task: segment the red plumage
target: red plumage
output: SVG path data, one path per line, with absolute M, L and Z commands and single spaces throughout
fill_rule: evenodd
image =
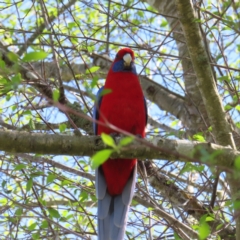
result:
M 137 75 L 131 71 L 113 71 L 112 67 L 118 61 L 124 57 L 127 53 L 131 54 L 132 59 L 134 59 L 134 54 L 132 50 L 128 48 L 124 48 L 119 51 L 117 56 L 107 76 L 104 89 L 111 89 L 111 92 L 103 96 L 99 111 L 99 121 L 104 122 L 104 118 L 110 123 L 121 129 L 133 134 L 145 137 L 146 113 L 146 109 L 144 105 L 144 96 Z M 136 163 L 137 159 L 108 159 L 102 166 L 107 185 L 108 193 L 113 196 L 121 194 L 126 183 L 129 178 Z M 106 126 L 98 125 L 97 134 L 106 133 L 113 133 L 113 131 Z

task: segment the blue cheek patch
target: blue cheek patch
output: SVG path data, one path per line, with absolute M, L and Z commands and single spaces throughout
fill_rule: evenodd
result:
M 132 65 L 131 70 L 128 70 L 124 69 L 124 65 L 123 60 L 119 60 L 121 61 L 118 61 L 114 64 L 112 68 L 113 72 L 131 72 L 136 75 L 137 75 L 136 70 L 136 68 L 134 64 L 132 62 Z

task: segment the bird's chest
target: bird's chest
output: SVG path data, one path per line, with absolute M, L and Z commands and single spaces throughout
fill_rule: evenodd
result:
M 108 102 L 107 101 L 104 105 L 104 102 L 102 108 L 103 117 L 106 117 L 107 121 L 112 124 L 122 129 L 123 130 L 133 133 L 135 133 L 137 127 L 138 128 L 139 123 L 139 119 L 143 117 L 141 113 L 142 103 L 137 99 L 130 96 L 124 95 L 124 96 L 116 98 L 110 98 Z M 143 98 L 142 101 L 143 103 Z
M 141 134 L 143 129 L 145 128 L 144 119 L 145 119 L 144 106 L 144 101 L 142 91 L 138 82 L 137 86 L 130 86 L 127 83 L 120 86 L 111 85 L 111 93 L 104 96 L 101 105 L 101 109 L 100 120 L 104 122 L 104 117 L 110 123 L 123 130 L 130 132 L 134 134 Z M 103 128 L 101 132 L 105 132 L 108 133 L 113 131 Z

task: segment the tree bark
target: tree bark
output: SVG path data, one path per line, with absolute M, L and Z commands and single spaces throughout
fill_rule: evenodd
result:
M 231 131 L 231 127 L 227 120 L 226 114 L 223 107 L 214 79 L 211 66 L 209 62 L 208 56 L 205 47 L 203 43 L 198 24 L 194 21 L 195 17 L 191 2 L 188 0 L 176 0 L 178 10 L 180 19 L 183 29 L 193 66 L 197 77 L 197 81 L 203 100 L 205 106 L 207 111 L 212 128 L 214 137 L 217 143 L 226 146 L 231 146 L 234 150 L 236 147 L 232 135 Z M 240 176 L 238 175 L 227 174 L 227 175 L 231 190 L 231 194 L 233 201 L 240 201 Z M 240 239 L 240 211 L 237 209 L 235 209 L 236 233 L 236 239 Z
M 150 159 L 163 159 L 175 161 L 203 163 L 212 166 L 217 163 L 220 168 L 230 171 L 234 169 L 233 166 L 236 157 L 239 156 L 240 152 L 234 150 L 229 147 L 224 147 L 219 145 L 207 143 L 203 143 L 184 140 L 173 140 L 156 137 L 148 141 L 142 139 L 138 139 L 128 146 L 122 147 L 120 153 L 113 153 L 112 158 L 127 158 Z M 11 153 L 24 153 L 47 154 L 61 155 L 80 156 L 91 156 L 98 151 L 107 148 L 104 144 L 99 136 L 73 136 L 58 134 L 29 133 L 22 131 L 13 131 L 15 130 L 8 131 L 0 130 L 0 151 L 3 151 Z M 203 150 L 209 154 L 209 158 L 213 160 L 207 162 L 202 156 L 202 152 Z M 120 143 L 120 137 L 115 138 L 116 144 Z M 220 154 L 216 155 L 216 150 Z M 214 153 L 215 158 L 211 157 Z

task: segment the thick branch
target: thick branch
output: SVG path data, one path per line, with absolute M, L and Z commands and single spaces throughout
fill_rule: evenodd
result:
M 155 138 L 147 142 L 147 141 L 140 139 L 132 144 L 122 149 L 121 153 L 114 153 L 112 157 L 115 158 L 127 158 L 150 159 L 161 159 L 176 160 L 186 162 L 202 162 L 211 165 L 216 164 L 224 170 L 228 170 L 231 169 L 235 159 L 240 153 L 227 147 L 223 147 L 215 144 L 192 142 L 184 140 L 174 140 L 158 138 Z M 66 155 L 91 156 L 96 152 L 105 148 L 105 147 L 99 136 L 90 136 L 92 137 L 84 136 L 75 136 L 52 134 L 33 133 L 14 131 L 6 131 L 0 130 L 0 151 L 4 151 L 12 153 L 36 153 L 43 154 Z M 211 153 L 216 155 L 216 151 L 218 151 L 217 160 L 208 161 L 211 159 Z M 209 154 L 209 159 L 202 158 L 202 152 L 203 150 Z M 116 143 L 120 142 L 120 138 L 116 138 Z
M 217 90 L 208 56 L 203 42 L 199 28 L 198 24 L 195 20 L 194 11 L 192 7 L 192 2 L 189 0 L 176 0 L 178 12 L 185 36 L 190 55 L 197 78 L 197 82 L 200 90 L 213 131 L 214 136 L 217 143 L 226 146 L 230 146 L 234 149 L 236 148 L 232 136 L 230 125 L 227 120 L 227 119 L 220 97 Z M 239 176 L 228 175 L 229 184 L 231 189 L 232 197 L 235 200 L 240 200 L 240 188 L 239 184 L 240 178 Z M 240 211 L 235 209 L 236 219 L 237 239 L 240 239 Z
M 206 51 L 197 22 L 194 21 L 195 17 L 192 7 L 191 1 L 187 0 L 176 0 L 179 13 L 180 20 L 182 24 L 184 32 L 190 55 L 197 78 L 198 85 L 209 117 L 210 118 L 210 122 L 213 128 L 213 132 L 217 142 L 222 145 L 226 146 L 228 145 L 233 146 L 234 144 L 232 139 L 230 136 L 230 127 L 227 121 L 225 112 L 219 95 L 217 89 L 213 75 L 211 66 L 209 62 L 208 56 Z
M 205 106 L 204 106 L 200 92 L 196 83 L 197 79 L 194 71 L 192 63 L 189 58 L 189 53 L 186 42 L 181 25 L 177 23 L 179 17 L 176 9 L 175 0 L 163 0 L 159 1 L 151 0 L 142 0 L 145 1 L 156 9 L 157 9 L 160 14 L 166 18 L 168 22 L 170 27 L 173 31 L 173 37 L 176 42 L 179 54 L 179 56 L 182 60 L 181 62 L 183 70 L 183 76 L 185 84 L 186 95 L 185 99 L 188 111 L 189 112 L 184 119 L 186 121 L 181 120 L 190 132 L 194 133 L 205 130 L 208 126 L 208 119 L 206 112 Z M 206 127 L 205 121 L 207 125 Z

